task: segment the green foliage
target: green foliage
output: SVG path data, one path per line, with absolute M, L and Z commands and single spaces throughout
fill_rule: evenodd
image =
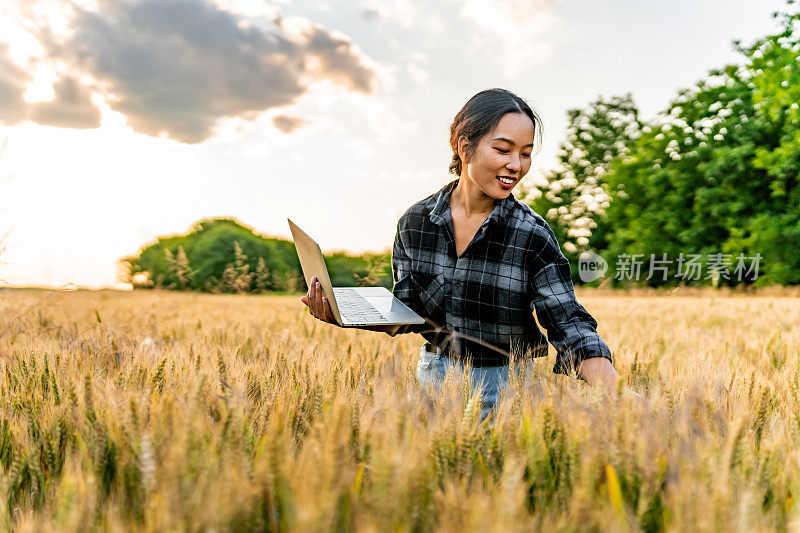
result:
M 608 255 L 643 253 L 676 257 L 680 252 L 702 254 L 721 252 L 732 256 L 762 254 L 763 262 L 756 284 L 795 284 L 800 282 L 800 256 L 794 252 L 800 245 L 800 190 L 796 187 L 800 163 L 800 79 L 798 15 L 783 15 L 784 31 L 758 40 L 748 48 L 738 47 L 745 60 L 742 65 L 730 65 L 710 73 L 710 77 L 697 83 L 693 89 L 682 91 L 660 118 L 645 129 L 627 156 L 616 161 L 608 181 L 614 198 L 606 222 L 611 229 L 608 239 Z
M 559 168 L 545 176 L 547 184 L 539 190 L 524 191 L 524 198 L 534 210 L 548 221 L 572 266 L 576 268 L 575 260 L 580 252 L 588 248 L 590 237 L 594 236 L 596 241 L 601 240 L 606 228 L 597 228 L 597 220 L 609 205 L 609 198 L 605 182 L 612 161 L 626 153 L 630 145 L 640 134 L 641 124 L 636 107 L 631 94 L 620 97 L 599 98 L 585 108 L 568 110 L 568 124 L 565 141 L 561 144 L 559 154 Z
M 707 261 L 708 255 L 722 253 L 729 262 L 719 282 L 731 285 L 740 282 L 733 273 L 738 257 L 752 258 L 760 254 L 758 278 L 752 272 L 741 281 L 758 284 L 800 284 L 800 189 L 797 184 L 800 167 L 800 12 L 795 11 L 776 15 L 783 22 L 781 32 L 759 39 L 747 47 L 734 43 L 744 61 L 713 70 L 690 89 L 683 89 L 662 113 L 639 129 L 636 110 L 629 98 L 598 100 L 583 110 L 571 110 L 567 140 L 562 146 L 562 169 L 552 174 L 543 195 L 531 201 L 533 208 L 548 219 L 571 260 L 582 249 L 594 249 L 609 260 L 609 277 L 614 280 L 616 259 L 624 255 L 642 254 L 646 273 L 651 256 L 669 259 L 667 276 L 654 275 L 648 285 L 677 284 L 679 255 L 699 254 Z M 608 111 L 625 113 L 629 121 L 608 122 Z M 589 209 L 583 197 L 592 197 L 600 209 Z M 574 227 L 588 212 L 590 220 L 580 223 L 594 231 Z M 703 276 L 697 282 L 708 283 L 710 276 Z
M 231 219 L 220 218 L 202 220 L 195 224 L 188 234 L 160 238 L 154 243 L 142 249 L 138 255 L 123 259 L 129 280 L 137 288 L 162 288 L 211 292 L 242 293 L 276 291 L 292 292 L 306 290 L 305 284 L 296 251 L 291 241 L 265 237 Z M 369 253 L 353 256 L 340 251 L 326 256 L 326 261 L 333 284 L 338 286 L 379 285 L 392 288 L 390 253 Z
M 327 263 L 333 286 L 383 286 L 391 290 L 393 285 L 390 254 L 372 253 L 367 253 L 357 256 L 352 256 L 342 252 L 335 252 L 325 257 Z

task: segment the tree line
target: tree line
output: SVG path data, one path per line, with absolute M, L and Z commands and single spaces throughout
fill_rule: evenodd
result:
M 780 30 L 747 46 L 733 42 L 743 61 L 712 70 L 691 88 L 683 89 L 655 119 L 643 122 L 631 95 L 599 98 L 582 109 L 570 109 L 567 135 L 559 150 L 560 166 L 546 177 L 547 185 L 537 190 L 526 190 L 526 201 L 551 224 L 572 266 L 575 280 L 580 283 L 580 254 L 593 251 L 608 261 L 608 279 L 613 285 L 644 284 L 653 286 L 674 285 L 686 280 L 687 260 L 692 257 L 707 272 L 690 284 L 800 284 L 800 190 L 798 186 L 800 155 L 800 13 L 789 0 L 787 12 L 773 14 L 780 23 Z M 621 269 L 630 269 L 632 258 L 638 258 L 642 270 L 662 269 L 659 275 L 646 280 L 619 276 Z M 734 276 L 738 261 L 747 260 L 745 276 Z
M 128 281 L 136 288 L 156 288 L 224 293 L 296 292 L 305 290 L 305 284 L 294 244 L 290 241 L 261 235 L 237 221 L 229 218 L 215 218 L 198 221 L 187 234 L 158 238 L 156 242 L 145 247 L 136 255 L 122 259 Z M 390 256 L 388 252 L 353 255 L 342 252 L 333 252 L 325 256 L 333 284 L 341 286 L 368 285 L 381 285 L 391 289 L 392 283 Z

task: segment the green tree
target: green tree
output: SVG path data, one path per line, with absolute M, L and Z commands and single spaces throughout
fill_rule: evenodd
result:
M 196 223 L 188 234 L 160 238 L 154 243 L 143 248 L 138 255 L 122 259 L 128 266 L 129 277 L 145 272 L 156 287 L 181 287 L 174 270 L 167 260 L 167 250 L 176 258 L 179 246 L 183 248 L 187 263 L 191 265 L 191 274 L 188 278 L 187 289 L 216 291 L 228 266 L 232 264 L 238 275 L 253 272 L 257 266 L 257 258 L 261 256 L 269 267 L 271 287 L 275 290 L 287 290 L 286 281 L 296 276 L 300 269 L 294 246 L 290 241 L 261 236 L 232 219 L 207 219 Z
M 195 290 L 218 293 L 225 292 L 302 291 L 306 289 L 295 248 L 291 241 L 261 236 L 233 219 L 205 219 L 195 224 L 187 234 L 159 238 L 153 243 L 143 248 L 137 255 L 123 259 L 128 275 L 128 279 L 137 289 L 150 287 Z M 346 286 L 357 285 L 365 276 L 370 282 L 392 288 L 391 270 L 388 253 L 352 255 L 341 252 L 326 254 L 326 262 L 335 285 Z
M 262 293 L 266 292 L 271 286 L 269 279 L 269 270 L 263 257 L 259 257 L 254 275 L 254 288 L 255 292 Z
M 367 274 L 363 276 L 355 275 L 357 286 L 370 286 L 381 285 L 384 280 L 392 275 L 391 268 L 391 256 L 388 254 L 377 254 L 366 256 L 367 266 Z
M 800 78 L 798 13 L 782 13 L 782 32 L 762 38 L 747 47 L 734 43 L 744 60 L 742 64 L 716 69 L 690 89 L 684 89 L 654 121 L 646 126 L 627 154 L 616 159 L 607 178 L 612 203 L 600 222 L 606 226 L 607 256 L 642 254 L 644 259 L 696 254 L 706 258 L 715 253 L 726 254 L 734 268 L 735 257 L 754 258 L 759 254 L 764 258 L 756 284 L 800 282 L 800 198 L 796 182 L 800 165 Z M 647 282 L 652 285 L 676 282 L 677 262 L 672 262 L 666 282 L 655 277 Z M 721 283 L 738 283 L 731 269 Z M 697 281 L 708 283 L 710 275 Z M 754 281 L 746 276 L 741 281 Z
M 561 143 L 559 151 L 559 167 L 545 176 L 547 183 L 542 187 L 523 190 L 523 199 L 539 214 L 545 218 L 553 230 L 573 268 L 577 268 L 576 260 L 579 253 L 592 247 L 603 247 L 606 228 L 602 227 L 597 230 L 598 219 L 611 204 L 606 184 L 606 176 L 614 159 L 626 154 L 631 144 L 642 133 L 638 110 L 630 94 L 606 98 L 600 97 L 584 108 L 568 109 L 568 124 L 565 141 Z
M 342 252 L 334 252 L 325 257 L 333 285 L 338 286 L 349 286 L 380 285 L 391 289 L 393 285 L 391 269 L 391 258 L 390 253 L 367 253 L 355 256 Z
M 247 262 L 247 257 L 243 252 L 237 240 L 234 243 L 234 252 L 235 256 L 234 263 L 225 269 L 227 273 L 229 267 L 233 271 L 233 276 L 230 284 L 226 287 L 232 292 L 241 293 L 250 292 L 253 275 L 249 272 L 250 266 Z
M 188 286 L 190 278 L 192 274 L 188 259 L 182 246 L 180 244 L 174 257 L 172 253 L 169 249 L 165 250 L 165 258 L 167 262 L 169 273 L 176 279 L 178 288 L 185 291 Z

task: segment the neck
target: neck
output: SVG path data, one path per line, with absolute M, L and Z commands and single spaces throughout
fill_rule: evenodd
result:
M 489 216 L 492 212 L 495 206 L 498 201 L 486 195 L 476 186 L 467 179 L 462 176 L 459 180 L 458 184 L 452 192 L 450 201 L 451 209 L 455 207 L 462 212 L 468 217 L 475 216 Z

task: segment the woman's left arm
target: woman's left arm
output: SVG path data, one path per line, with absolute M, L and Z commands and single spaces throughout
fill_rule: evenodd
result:
M 540 322 L 548 332 L 548 340 L 558 350 L 554 372 L 569 374 L 574 370 L 580 378 L 595 387 L 599 387 L 607 392 L 615 391 L 621 378 L 613 366 L 609 348 L 596 331 L 597 321 L 578 303 L 574 293 L 569 263 L 561 252 L 556 237 L 545 221 L 530 268 L 532 298 L 531 307 Z M 623 394 L 634 399 L 639 403 L 644 401 L 643 397 L 623 386 Z
M 551 228 L 544 222 L 535 229 L 532 239 L 530 254 L 528 261 L 530 299 L 530 307 L 539 322 L 547 330 L 547 340 L 556 348 L 557 354 L 553 372 L 574 375 L 583 361 L 592 358 L 605 359 L 610 367 L 612 362 L 612 355 L 607 345 L 597 332 L 597 322 L 577 300 L 574 292 L 569 263 L 562 253 Z

